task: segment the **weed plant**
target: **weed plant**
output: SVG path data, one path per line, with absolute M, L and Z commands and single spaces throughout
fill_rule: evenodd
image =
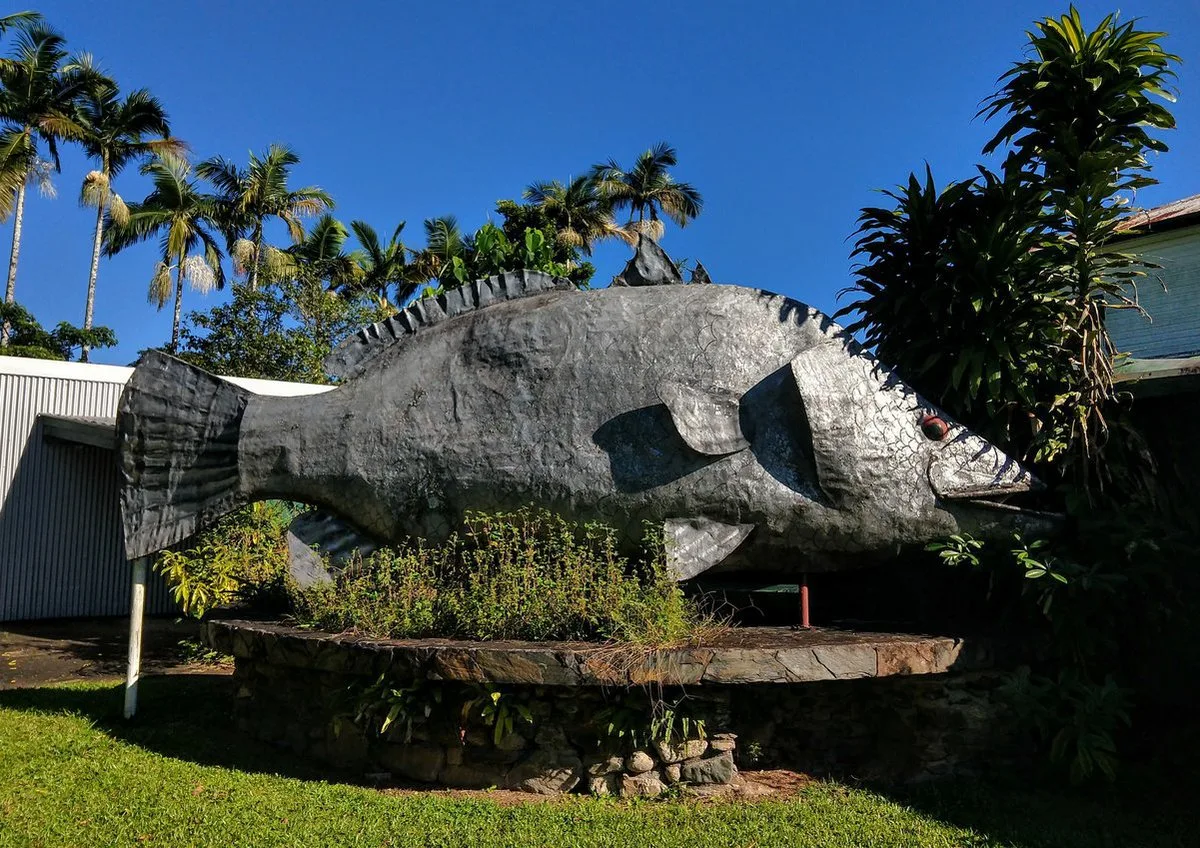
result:
M 350 630 L 385 638 L 457 637 L 470 639 L 589 640 L 660 644 L 686 640 L 707 621 L 694 602 L 687 598 L 667 573 L 661 538 L 648 537 L 641 560 L 631 560 L 619 551 L 615 530 L 600 524 L 576 525 L 548 512 L 528 509 L 510 513 L 469 513 L 463 530 L 438 547 L 420 542 L 381 550 L 345 569 L 336 581 L 294 593 L 295 616 L 303 624 L 334 631 Z

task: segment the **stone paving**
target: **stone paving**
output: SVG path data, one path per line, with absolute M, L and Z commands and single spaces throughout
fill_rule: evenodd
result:
M 473 642 L 447 639 L 379 640 L 349 634 L 333 635 L 271 623 L 230 620 L 208 622 L 204 636 L 211 647 L 239 658 L 263 659 L 277 665 L 362 675 L 388 673 L 458 682 L 527 684 L 552 686 L 675 685 L 776 683 L 785 684 L 978 670 L 991 666 L 991 651 L 985 643 L 949 637 L 776 627 L 730 629 L 701 644 L 659 648 L 629 647 L 566 642 Z

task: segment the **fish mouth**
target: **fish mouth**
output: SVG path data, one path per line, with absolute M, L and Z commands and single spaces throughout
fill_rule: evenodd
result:
M 1047 487 L 1041 481 L 1026 472 L 1023 478 L 1002 484 L 986 483 L 958 486 L 951 488 L 940 487 L 934 482 L 933 488 L 936 495 L 941 499 L 977 502 L 987 502 L 1000 501 L 1014 495 L 1034 493 L 1044 491 Z
M 1032 508 L 1012 501 L 1044 491 L 1049 487 L 1015 462 L 1006 466 L 997 473 L 981 480 L 955 480 L 956 485 L 937 485 L 948 482 L 931 467 L 930 483 L 938 499 L 946 503 L 984 510 L 1018 519 L 1052 526 L 1061 524 L 1066 518 L 1065 514 Z
M 932 460 L 927 467 L 927 480 L 938 499 L 954 501 L 992 501 L 1006 499 L 1011 496 L 1027 494 L 1044 491 L 1047 487 L 1028 470 L 1011 458 L 991 449 L 975 452 L 967 460 L 947 461 Z
M 1035 509 L 1014 504 L 1001 500 L 990 500 L 983 498 L 972 498 L 961 501 L 964 505 L 1026 518 L 1035 518 L 1054 523 L 1066 522 L 1067 517 L 1065 513 Z

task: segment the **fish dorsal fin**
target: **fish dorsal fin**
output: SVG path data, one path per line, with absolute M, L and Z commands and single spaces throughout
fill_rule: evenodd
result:
M 454 288 L 436 297 L 419 300 L 391 317 L 363 328 L 340 344 L 324 361 L 325 370 L 336 379 L 348 379 L 360 375 L 378 354 L 394 345 L 403 344 L 416 333 L 454 317 L 497 303 L 557 290 L 573 290 L 573 285 L 567 280 L 538 271 L 518 270 L 503 273 Z
M 629 260 L 623 272 L 614 279 L 613 284 L 621 286 L 642 286 L 683 284 L 678 268 L 668 255 L 654 240 L 643 233 L 639 233 L 635 256 Z

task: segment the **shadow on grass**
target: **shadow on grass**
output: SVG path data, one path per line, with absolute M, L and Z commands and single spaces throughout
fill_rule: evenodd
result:
M 1194 846 L 1200 829 L 1200 812 L 1195 804 L 1197 778 L 1181 779 L 1154 758 L 1131 764 L 1116 784 L 1075 789 L 1046 778 L 1023 780 L 1000 776 L 984 782 L 950 781 L 914 787 L 858 785 L 934 819 L 985 834 L 989 844 L 1034 848 L 1045 846 L 1154 846 L 1160 848 Z M 361 776 L 338 772 L 303 760 L 287 751 L 256 741 L 236 729 L 232 716 L 233 682 L 229 676 L 213 674 L 150 676 L 142 681 L 138 718 L 127 722 L 121 717 L 122 685 L 51 686 L 0 692 L 0 707 L 25 711 L 82 716 L 110 737 L 164 756 L 204 765 L 310 780 L 362 784 Z
M 257 741 L 237 730 L 232 714 L 233 678 L 223 674 L 176 674 L 144 677 L 139 687 L 138 716 L 128 721 L 122 717 L 124 685 L 52 686 L 0 692 L 0 707 L 48 713 L 76 714 L 89 720 L 110 737 L 162 755 L 201 764 L 306 779 L 318 779 L 355 783 L 354 776 L 316 765 L 279 748 Z

